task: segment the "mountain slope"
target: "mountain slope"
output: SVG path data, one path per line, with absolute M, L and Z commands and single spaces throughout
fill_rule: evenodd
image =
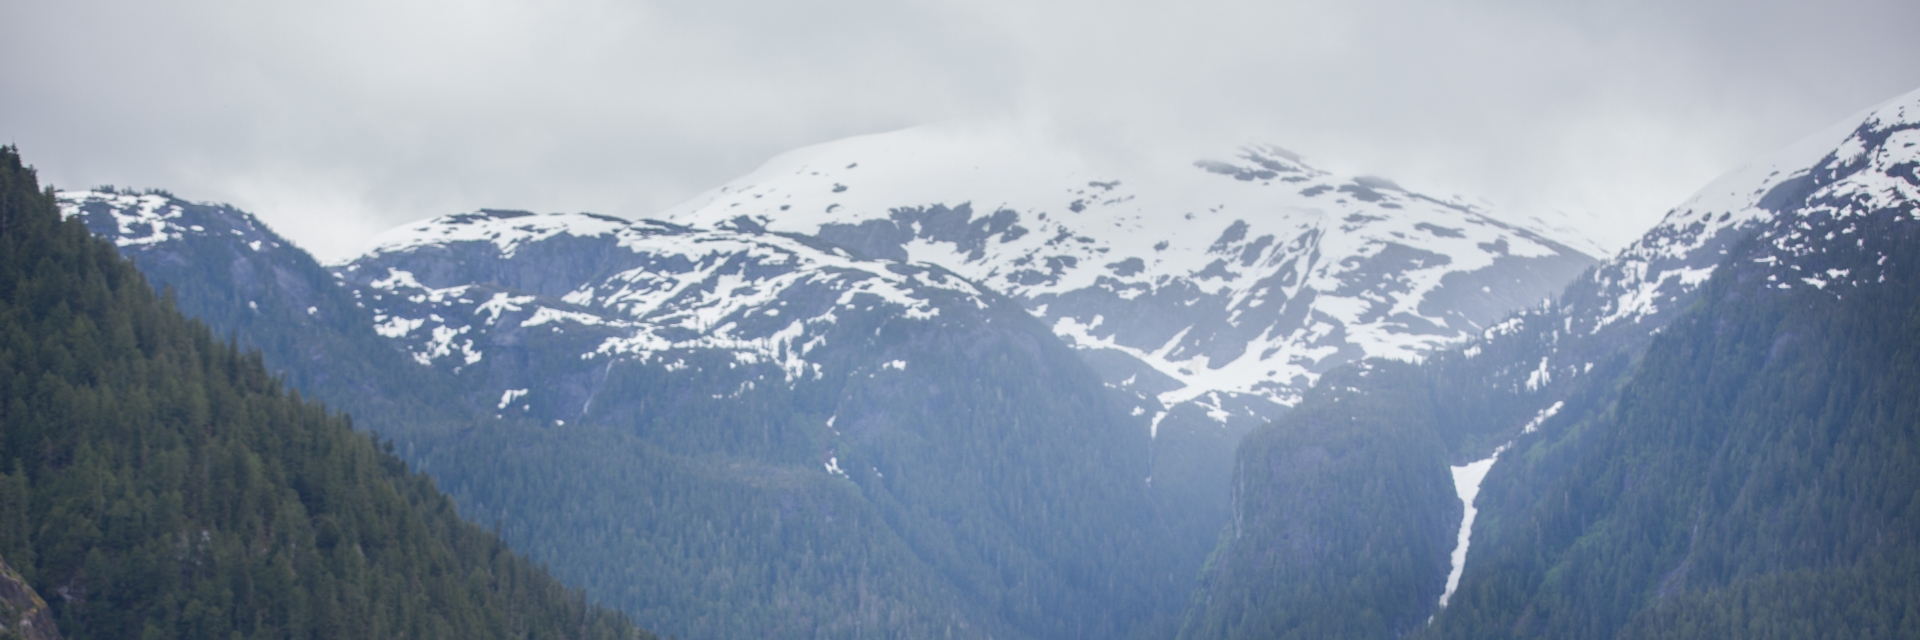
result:
M 1623 478 L 1601 479 L 1568 471 L 1577 459 L 1604 469 L 1606 456 L 1648 455 L 1640 448 L 1594 453 L 1615 431 L 1650 428 L 1617 413 L 1638 394 L 1655 396 L 1645 383 L 1692 367 L 1733 365 L 1686 360 L 1673 354 L 1696 348 L 1662 335 L 1676 318 L 1718 313 L 1722 328 L 1759 322 L 1728 305 L 1691 313 L 1715 269 L 1730 263 L 1743 299 L 1817 308 L 1806 322 L 1832 322 L 1865 314 L 1844 290 L 1885 285 L 1880 304 L 1910 294 L 1878 280 L 1878 269 L 1912 248 L 1893 240 L 1907 234 L 1916 191 L 1914 121 L 1920 94 L 1910 94 L 1724 177 L 1675 210 L 1641 240 L 1571 284 L 1557 299 L 1501 322 L 1461 349 L 1436 354 L 1404 374 L 1372 376 L 1392 381 L 1411 375 L 1419 384 L 1385 385 L 1359 375 L 1343 377 L 1353 393 L 1369 398 L 1349 416 L 1358 421 L 1419 407 L 1459 480 L 1468 469 L 1492 466 L 1480 491 L 1458 590 L 1427 632 L 1464 637 L 1496 637 L 1502 634 L 1605 637 L 1648 602 L 1641 578 L 1606 577 L 1611 569 L 1650 561 L 1641 550 L 1590 564 L 1554 564 L 1553 554 L 1592 559 L 1583 549 L 1603 538 L 1654 525 L 1621 515 L 1602 526 L 1605 508 L 1568 497 Z M 1251 601 L 1313 621 L 1313 610 L 1260 580 L 1217 569 L 1211 572 L 1188 620 L 1190 637 L 1236 636 L 1220 626 L 1228 612 L 1208 602 Z M 1364 509 L 1347 526 L 1384 527 L 1418 537 L 1436 514 L 1460 513 L 1457 498 L 1407 511 Z M 1314 495 L 1238 501 L 1236 519 L 1258 521 L 1290 508 L 1316 510 L 1344 501 L 1348 492 L 1337 490 Z M 1271 463 L 1307 445 L 1257 446 L 1304 427 L 1284 417 L 1271 430 L 1251 435 L 1241 453 L 1241 468 Z M 1278 543 L 1269 532 L 1222 545 L 1216 568 L 1267 553 Z M 1445 468 L 1430 462 L 1421 468 L 1373 468 L 1386 481 L 1433 482 Z M 1686 478 L 1686 464 L 1660 471 L 1636 469 L 1625 478 Z M 1411 632 L 1417 625 L 1406 623 L 1343 636 L 1374 637 Z M 1432 602 L 1401 610 L 1400 620 L 1417 622 L 1437 610 Z M 1769 409 L 1770 419 L 1757 433 L 1776 433 L 1794 420 Z M 1544 514 L 1552 514 L 1563 536 L 1539 542 Z M 1441 573 L 1408 573 L 1414 583 L 1440 585 Z M 1650 404 L 1684 414 L 1676 397 L 1662 397 Z M 1719 343 L 1695 333 L 1690 339 L 1733 349 L 1751 347 L 1743 342 Z M 1273 495 L 1264 482 L 1235 496 Z M 1302 414 L 1324 411 L 1326 399 L 1301 405 Z M 1764 386 L 1776 373 L 1739 377 Z M 1781 303 L 1772 291 L 1811 295 Z M 1760 304 L 1752 312 L 1761 319 L 1780 309 Z M 1598 582 L 1626 592 L 1586 592 Z M 1670 384 L 1669 393 L 1691 394 L 1695 387 Z M 1757 340 L 1771 328 L 1755 326 L 1746 340 Z M 1766 265 L 1760 281 L 1751 280 L 1752 265 Z M 1570 591 L 1542 588 L 1549 576 Z M 1378 362 L 1373 368 L 1395 370 L 1406 366 Z M 1261 482 L 1244 471 L 1235 476 L 1244 482 Z M 1843 344 L 1824 347 L 1840 354 L 1852 348 Z M 1375 558 L 1372 567 L 1397 566 Z M 1898 377 L 1880 381 L 1899 388 Z
M 0 149 L 0 453 L 10 468 L 0 476 L 0 552 L 38 592 L 56 597 L 47 603 L 66 638 L 185 637 L 527 637 L 636 638 L 652 636 L 567 589 L 483 530 L 460 519 L 443 493 L 339 417 L 284 390 L 253 353 L 243 353 L 174 311 L 110 245 L 93 238 L 78 221 L 63 221 L 51 191 L 42 193 L 11 147 Z
M 333 275 L 308 255 L 249 214 L 227 205 L 186 201 L 163 191 L 138 192 L 103 186 L 94 190 L 57 192 L 62 215 L 82 221 L 95 235 L 109 240 L 138 266 L 155 288 L 170 288 L 181 312 L 260 350 L 264 362 L 291 386 L 352 416 L 358 426 L 406 444 L 426 435 L 457 430 L 491 414 L 468 410 L 458 380 L 416 367 L 373 329 L 372 316 Z
M 1587 413 L 1564 430 L 1516 442 L 1518 464 L 1493 469 L 1483 497 L 1496 519 L 1476 528 L 1478 560 L 1468 564 L 1457 601 L 1435 621 L 1439 635 L 1486 638 L 1493 629 L 1521 636 L 1853 637 L 1911 633 L 1920 626 L 1920 586 L 1912 582 L 1920 543 L 1902 523 L 1914 517 L 1911 495 L 1920 484 L 1920 459 L 1909 454 L 1920 412 L 1920 376 L 1914 371 L 1916 301 L 1920 301 L 1920 216 L 1920 93 L 1915 91 L 1844 125 L 1844 139 L 1800 169 L 1773 173 L 1739 191 L 1749 205 L 1726 218 L 1752 217 L 1750 241 L 1734 245 L 1690 312 L 1663 331 L 1604 412 Z

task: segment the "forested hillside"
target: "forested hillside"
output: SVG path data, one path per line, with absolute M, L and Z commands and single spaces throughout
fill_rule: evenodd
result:
M 1435 637 L 1676 638 L 1843 638 L 1920 636 L 1920 497 L 1920 240 L 1914 201 L 1897 197 L 1891 207 L 1817 191 L 1832 180 L 1824 176 L 1795 195 L 1806 214 L 1782 219 L 1761 237 L 1733 252 L 1702 293 L 1696 309 L 1669 325 L 1617 391 L 1618 399 L 1550 437 L 1522 439 L 1488 478 L 1479 501 L 1485 513 L 1459 593 L 1431 628 Z
M 1503 322 L 1463 348 L 1414 364 L 1375 362 L 1327 378 L 1299 409 L 1246 438 L 1235 473 L 1235 533 L 1217 549 L 1184 628 L 1184 637 L 1689 638 L 1916 637 L 1920 632 L 1920 538 L 1912 524 L 1920 514 L 1920 323 L 1920 93 L 1916 91 L 1730 174 L 1671 212 L 1664 222 L 1618 256 L 1578 279 L 1555 300 Z M 1452 563 L 1432 550 L 1454 546 L 1451 531 L 1435 532 L 1436 517 L 1460 518 L 1462 504 L 1447 493 L 1447 465 L 1459 482 L 1474 482 L 1476 514 Z M 1470 461 L 1490 469 L 1483 482 L 1471 479 Z
M 555 581 L 488 532 L 459 518 L 451 501 L 369 436 L 352 431 L 348 420 L 290 392 L 262 366 L 259 353 L 239 350 L 173 310 L 109 244 L 95 239 L 79 221 L 62 221 L 51 192 L 42 192 L 14 149 L 0 151 L 0 461 L 0 555 L 45 597 L 67 638 L 278 637 L 319 638 L 644 638 L 652 636 Z

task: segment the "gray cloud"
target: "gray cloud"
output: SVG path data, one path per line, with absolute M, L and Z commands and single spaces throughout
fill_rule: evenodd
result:
M 1849 0 L 1822 3 L 1453 1 L 1271 2 L 1199 0 L 1177 3 L 981 0 L 774 2 L 392 2 L 270 3 L 227 1 L 16 0 L 5 5 L 0 72 L 0 131 L 58 186 L 149 186 L 246 207 L 321 256 L 341 258 L 378 230 L 421 217 L 487 206 L 647 215 L 746 171 L 781 150 L 846 136 L 953 118 L 1012 118 L 1038 122 L 1095 153 L 1203 155 L 1256 139 L 1290 146 L 1329 168 L 1387 175 L 1411 187 L 1472 194 L 1509 210 L 1574 213 L 1625 239 L 1722 170 L 1920 84 L 1920 6 L 1909 1 Z

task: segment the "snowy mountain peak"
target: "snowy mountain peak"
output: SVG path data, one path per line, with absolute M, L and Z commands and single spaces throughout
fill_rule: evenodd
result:
M 1782 248 L 1800 244 L 1803 254 L 1816 218 L 1857 216 L 1888 208 L 1912 205 L 1920 188 L 1920 90 L 1905 94 L 1726 174 L 1668 213 L 1654 229 L 1621 252 L 1593 275 L 1608 298 L 1603 312 L 1587 330 L 1594 333 L 1617 322 L 1634 322 L 1686 303 L 1688 293 L 1707 279 L 1730 244 L 1747 234 L 1765 231 L 1766 239 Z M 1853 233 L 1844 226 L 1834 231 L 1837 236 Z M 1828 281 L 1814 276 L 1810 282 Z
M 776 157 L 757 171 L 667 212 L 667 219 L 697 227 L 759 229 L 814 236 L 866 256 L 936 264 L 1016 298 L 1079 348 L 1121 354 L 1145 368 L 1114 376 L 1167 407 L 1215 392 L 1251 394 L 1286 406 L 1328 368 L 1365 356 L 1410 359 L 1478 332 L 1490 321 L 1547 295 L 1590 263 L 1592 259 L 1537 232 L 1464 203 L 1410 192 L 1383 178 L 1335 176 L 1274 145 L 1251 145 L 1221 159 L 1116 169 L 1073 150 L 1010 134 L 925 126 L 824 144 Z
M 603 236 L 620 232 L 636 225 L 657 225 L 661 223 L 638 223 L 615 217 L 589 213 L 560 213 L 538 214 L 525 211 L 483 209 L 475 212 L 442 216 L 389 230 L 371 240 L 366 255 L 407 252 L 430 246 L 464 242 L 489 242 L 497 247 L 503 256 L 511 257 L 520 245 L 543 240 L 562 234 L 584 237 Z

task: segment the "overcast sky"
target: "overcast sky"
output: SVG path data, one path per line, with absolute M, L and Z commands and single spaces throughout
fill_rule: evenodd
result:
M 109 183 L 240 205 L 326 260 L 350 255 L 375 232 L 419 218 L 484 207 L 601 212 L 642 218 L 750 170 L 772 155 L 803 145 L 930 122 L 982 118 L 1040 122 L 1095 153 L 1195 155 L 1260 140 L 1287 146 L 1327 169 L 1387 176 L 1413 189 L 1471 195 L 1509 211 L 1560 211 L 1605 221 L 1615 247 L 1717 174 L 1920 84 L 1920 1 L 1844 0 L 1826 2 L 1467 0 L 1089 2 L 1028 0 L 572 2 L 337 0 L 327 2 L 0 0 L 0 138 L 16 144 L 45 180 L 66 189 Z

